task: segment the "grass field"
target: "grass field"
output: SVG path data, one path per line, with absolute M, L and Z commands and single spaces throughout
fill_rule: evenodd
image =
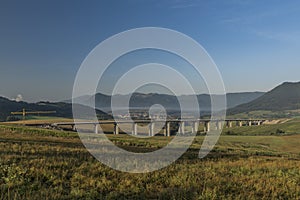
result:
M 283 121 L 287 121 L 283 123 L 271 124 L 267 124 L 259 126 L 245 126 L 241 127 L 225 128 L 223 130 L 223 134 L 232 135 L 279 135 L 300 134 L 300 118 L 293 118 L 295 119 L 285 120 L 281 120 Z
M 300 110 L 291 110 L 279 111 L 261 110 L 255 110 L 257 111 L 253 111 L 241 113 L 233 115 L 229 115 L 226 117 L 231 118 L 259 118 L 270 119 L 287 118 L 299 117 L 300 115 Z
M 204 159 L 197 159 L 198 152 L 204 136 L 197 136 L 192 146 L 181 158 L 171 165 L 163 169 L 151 173 L 141 174 L 132 174 L 115 171 L 97 161 L 83 146 L 76 133 L 72 132 L 42 129 L 11 125 L 0 125 L 0 150 L 1 154 L 0 167 L 0 199 L 143 199 L 147 198 L 154 199 L 300 199 L 300 139 L 298 118 L 283 124 L 267 125 L 259 127 L 234 127 L 230 129 L 225 129 L 218 143 L 210 154 Z M 161 137 L 155 137 L 147 139 L 136 138 L 126 135 L 107 135 L 110 139 L 120 147 L 140 152 L 147 150 L 155 150 L 166 145 L 173 138 Z M 284 135 L 265 134 L 280 129 L 285 131 Z M 228 130 L 237 135 L 227 135 Z
M 65 121 L 63 122 L 69 122 L 73 121 L 73 119 L 67 118 L 58 117 L 40 116 L 28 116 L 27 115 L 26 120 L 12 121 L 6 122 L 2 122 L 2 124 L 36 124 L 53 123 Z

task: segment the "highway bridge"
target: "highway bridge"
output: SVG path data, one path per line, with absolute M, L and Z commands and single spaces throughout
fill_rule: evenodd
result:
M 220 120 L 198 119 L 178 119 L 156 120 L 147 120 L 124 120 L 116 121 L 112 120 L 92 121 L 69 122 L 65 122 L 55 123 L 51 124 L 52 127 L 59 128 L 63 126 L 70 126 L 76 132 L 76 126 L 85 125 L 93 125 L 95 134 L 99 134 L 99 125 L 104 124 L 109 124 L 113 125 L 113 134 L 118 135 L 120 131 L 120 124 L 127 124 L 131 125 L 131 131 L 132 135 L 138 135 L 139 133 L 137 129 L 139 124 L 148 124 L 148 130 L 149 136 L 153 136 L 156 134 L 154 130 L 156 124 L 160 123 L 164 123 L 163 129 L 165 136 L 171 136 L 171 131 L 170 124 L 175 123 L 179 124 L 178 132 L 181 134 L 185 134 L 185 126 L 191 126 L 191 133 L 197 133 L 200 124 L 203 124 L 203 131 L 208 132 L 212 130 L 220 130 L 224 126 L 228 128 L 235 126 L 258 126 L 263 124 L 267 120 L 263 119 L 232 119 Z

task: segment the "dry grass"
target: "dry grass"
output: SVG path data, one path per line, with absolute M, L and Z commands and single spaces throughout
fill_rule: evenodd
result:
M 202 135 L 197 137 L 192 147 L 175 163 L 161 170 L 145 174 L 132 174 L 115 171 L 101 164 L 88 153 L 75 133 L 22 127 L 0 126 L 0 150 L 1 154 L 0 167 L 0 199 L 146 199 L 276 199 L 300 199 L 300 193 L 300 144 L 300 135 L 280 136 L 222 136 L 214 150 L 204 159 L 198 159 L 197 156 L 200 145 L 203 140 Z M 125 135 L 109 135 L 109 138 L 123 148 L 130 147 L 142 152 L 145 148 L 156 149 L 166 145 L 171 138 L 161 137 L 156 137 L 149 139 L 138 139 Z

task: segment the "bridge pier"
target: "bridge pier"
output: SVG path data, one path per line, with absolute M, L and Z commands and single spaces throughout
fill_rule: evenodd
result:
M 119 133 L 119 127 L 117 123 L 115 123 L 114 126 L 114 135 L 118 135 Z
M 221 130 L 222 128 L 222 122 L 218 121 L 216 123 L 216 128 L 217 130 Z
M 195 129 L 194 124 L 194 122 L 192 122 L 191 127 L 191 132 L 194 133 L 195 132 L 194 127 Z
M 224 123 L 221 121 L 219 121 L 218 124 L 218 130 L 221 130 L 223 127 Z
M 154 136 L 155 133 L 154 132 L 155 123 L 154 122 L 150 122 L 149 125 L 149 136 Z
M 243 121 L 237 121 L 237 126 L 242 127 L 243 125 Z
M 198 121 L 194 121 L 196 122 L 192 122 L 192 133 L 194 134 L 198 132 L 198 129 L 199 125 Z
M 232 121 L 226 121 L 226 127 L 228 128 L 232 128 Z
M 71 127 L 73 131 L 76 131 L 76 127 L 75 124 L 73 125 L 71 125 Z
M 180 134 L 184 134 L 185 132 L 185 122 L 183 121 L 180 122 L 179 132 Z
M 137 135 L 137 123 L 132 123 L 132 135 Z
M 204 132 L 209 132 L 211 128 L 210 127 L 210 122 L 206 121 L 208 122 L 204 122 Z
M 98 125 L 100 124 L 94 124 L 94 130 L 95 134 L 98 134 Z
M 165 125 L 165 135 L 168 137 L 170 137 L 170 122 L 166 122 Z
M 248 121 L 248 126 L 252 126 L 252 121 Z

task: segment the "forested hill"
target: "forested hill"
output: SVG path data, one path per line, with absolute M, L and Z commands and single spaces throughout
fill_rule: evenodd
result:
M 293 83 L 291 82 L 285 82 L 266 93 L 260 97 L 248 103 L 242 104 L 233 108 L 228 110 L 228 113 L 233 114 L 241 113 L 245 112 L 262 110 L 275 111 L 296 110 L 300 109 L 300 82 Z
M 22 111 L 23 108 L 28 111 L 53 111 L 57 112 L 49 115 L 53 116 L 60 117 L 72 118 L 72 104 L 63 102 L 54 102 L 56 103 L 47 102 L 29 103 L 21 101 L 22 102 L 17 102 L 13 100 L 10 100 L 4 97 L 0 97 L 0 121 L 6 121 L 7 117 L 11 115 L 10 113 L 16 111 Z M 111 118 L 111 116 L 99 110 L 97 110 L 97 115 L 101 118 Z M 89 109 L 93 109 L 86 106 L 80 105 L 74 105 L 79 109 L 83 111 L 83 113 Z

